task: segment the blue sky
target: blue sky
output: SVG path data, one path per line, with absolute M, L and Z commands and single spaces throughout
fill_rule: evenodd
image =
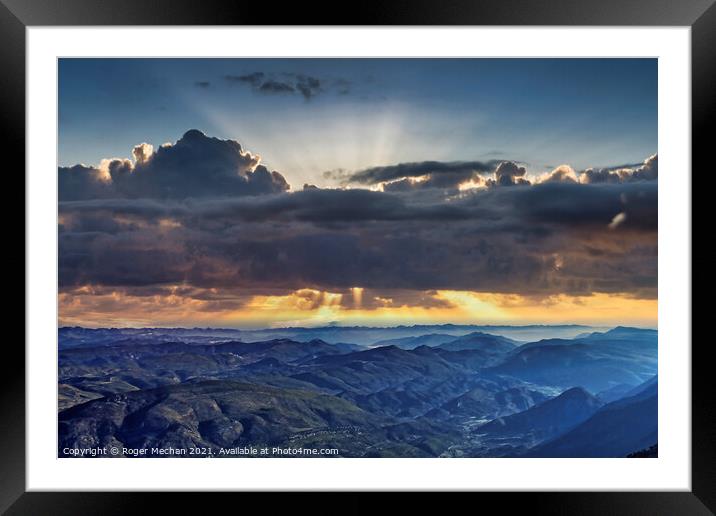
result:
M 293 186 L 307 182 L 326 184 L 322 172 L 339 169 L 353 170 L 402 162 L 507 159 L 524 162 L 530 172 L 539 173 L 565 162 L 577 169 L 636 163 L 657 152 L 657 61 L 653 59 L 60 59 L 59 67 L 59 165 L 96 164 L 103 158 L 129 157 L 133 145 L 144 141 L 156 146 L 178 140 L 187 129 L 196 128 L 210 135 L 238 140 L 244 148 L 261 155 L 264 164 L 282 173 Z M 260 90 L 259 84 L 235 79 L 259 72 L 266 81 L 295 87 L 293 92 Z M 319 85 L 307 99 L 296 86 L 307 78 L 316 78 Z

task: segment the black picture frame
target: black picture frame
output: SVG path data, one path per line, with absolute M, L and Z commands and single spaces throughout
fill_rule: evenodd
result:
M 229 3 L 213 0 L 0 0 L 0 94 L 3 155 L 18 157 L 15 167 L 24 169 L 25 115 L 25 29 L 29 26 L 62 25 L 375 25 L 452 25 L 691 26 L 692 53 L 692 169 L 709 170 L 707 161 L 712 145 L 707 132 L 716 99 L 716 9 L 713 0 L 561 0 L 543 1 L 531 0 L 447 1 L 411 0 L 322 4 L 285 3 L 278 7 L 269 3 L 238 1 Z M 714 390 L 706 341 L 692 346 L 692 492 L 586 493 L 480 493 L 479 508 L 487 501 L 500 503 L 501 511 L 524 507 L 541 514 L 712 514 L 716 509 L 716 441 L 713 430 L 716 426 Z M 16 339 L 3 343 L 4 370 L 0 380 L 0 510 L 12 514 L 118 514 L 150 512 L 150 501 L 160 501 L 164 513 L 177 506 L 181 512 L 206 510 L 205 501 L 194 495 L 174 493 L 159 495 L 136 493 L 25 493 L 25 355 Z M 333 512 L 323 497 L 321 502 L 300 503 L 312 512 Z M 355 512 L 374 504 L 363 499 L 347 505 Z M 244 503 L 263 503 L 253 495 L 241 494 Z M 16 253 L 9 266 L 18 267 L 25 254 Z M 214 497 L 212 506 L 232 495 Z M 421 495 L 412 499 L 423 504 Z M 24 191 L 24 181 L 16 186 Z

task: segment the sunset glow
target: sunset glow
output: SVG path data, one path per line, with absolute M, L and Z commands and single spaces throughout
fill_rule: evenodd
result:
M 625 295 L 596 294 L 589 296 L 571 296 L 561 295 L 539 298 L 516 295 L 481 293 L 465 291 L 440 291 L 423 293 L 435 302 L 435 306 L 422 306 L 417 304 L 397 303 L 391 299 L 375 296 L 372 308 L 355 307 L 355 299 L 343 303 L 348 294 L 325 292 L 305 288 L 286 295 L 264 296 L 251 296 L 244 300 L 236 300 L 240 307 L 222 310 L 214 302 L 173 294 L 145 296 L 128 295 L 117 291 L 98 293 L 87 287 L 71 293 L 60 294 L 60 324 L 69 326 L 82 324 L 89 326 L 177 326 L 188 320 L 197 325 L 228 327 L 249 327 L 316 326 L 338 321 L 345 325 L 404 325 L 438 323 L 471 324 L 557 324 L 572 323 L 598 326 L 609 324 L 628 313 L 625 323 L 647 327 L 656 327 L 658 302 L 654 299 L 638 299 Z

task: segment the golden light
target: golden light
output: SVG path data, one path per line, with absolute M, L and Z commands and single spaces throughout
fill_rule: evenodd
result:
M 120 290 L 102 291 L 88 285 L 59 295 L 60 321 L 61 325 L 108 326 L 183 326 L 202 325 L 260 327 L 295 325 L 314 326 L 336 321 L 346 325 L 474 324 L 564 324 L 656 326 L 658 303 L 656 299 L 639 299 L 623 294 L 598 293 L 587 296 L 572 296 L 566 295 L 542 296 L 446 290 L 415 293 L 412 301 L 396 302 L 396 298 L 372 295 L 365 304 L 365 289 L 356 287 L 348 290 L 351 296 L 347 302 L 342 293 L 302 289 L 283 295 L 254 295 L 227 305 L 225 296 L 214 302 L 209 294 L 197 297 L 197 291 L 188 294 L 177 288 L 167 288 L 165 293 L 145 296 L 129 294 Z
M 353 300 L 355 308 L 356 307 L 361 307 L 362 303 L 363 288 L 358 287 L 354 287 L 351 289 L 353 296 Z
M 486 188 L 484 180 L 480 177 L 476 177 L 469 180 L 459 184 L 458 187 L 459 191 L 464 191 L 469 190 Z

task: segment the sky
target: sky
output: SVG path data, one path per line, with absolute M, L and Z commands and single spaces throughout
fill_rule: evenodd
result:
M 657 325 L 657 61 L 653 59 L 60 59 L 59 64 L 59 254 L 60 324 L 91 326 L 199 326 L 246 327 L 327 324 L 497 323 L 502 324 L 563 323 Z

